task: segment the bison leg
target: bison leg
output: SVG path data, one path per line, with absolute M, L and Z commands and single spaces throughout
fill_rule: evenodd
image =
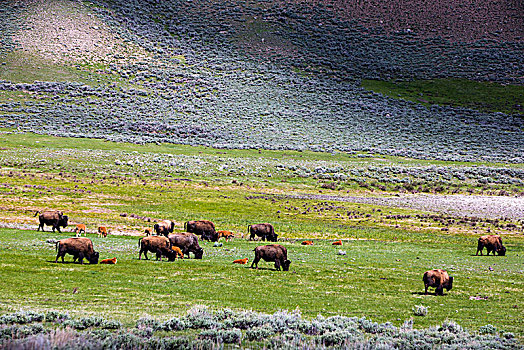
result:
M 428 295 L 428 289 L 429 285 L 427 284 L 425 284 L 425 295 Z
M 276 260 L 275 263 L 275 268 L 278 272 L 279 271 L 281 270 L 280 266 L 281 268 L 281 264 L 280 260 Z
M 260 260 L 260 258 L 259 257 L 255 257 L 255 258 L 252 263 L 251 266 L 252 269 L 255 264 L 256 269 L 258 269 L 258 263 Z
M 158 262 L 159 258 L 161 262 L 162 260 L 162 251 L 159 249 L 157 249 L 156 254 L 156 259 Z
M 83 260 L 84 256 L 83 252 L 80 252 L 78 256 L 78 257 L 80 264 L 84 265 L 83 264 Z
M 435 295 L 443 295 L 443 285 L 439 285 L 436 289 L 435 293 L 437 294 Z

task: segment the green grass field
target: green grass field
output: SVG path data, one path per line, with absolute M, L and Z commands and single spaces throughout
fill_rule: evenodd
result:
M 76 316 L 99 315 L 130 325 L 143 315 L 165 320 L 183 313 L 194 305 L 205 304 L 216 310 L 227 307 L 239 310 L 249 309 L 271 313 L 280 309 L 293 310 L 298 307 L 305 317 L 314 318 L 317 314 L 366 317 L 376 322 L 392 322 L 398 326 L 413 315 L 412 307 L 422 305 L 430 308 L 426 317 L 414 317 L 415 327 L 427 327 L 451 319 L 473 331 L 488 324 L 521 337 L 524 333 L 519 317 L 523 302 L 522 259 L 524 252 L 522 235 L 488 223 L 478 229 L 459 223 L 447 225 L 450 231 L 442 231 L 443 224 L 429 220 L 426 212 L 392 207 L 288 196 L 294 194 L 377 195 L 358 186 L 346 185 L 343 190 L 321 188 L 317 179 L 304 178 L 285 172 L 269 177 L 265 166 L 272 160 L 301 158 L 307 161 L 322 159 L 338 164 L 380 162 L 385 160 L 352 158 L 348 155 L 317 154 L 312 152 L 238 151 L 171 145 L 131 145 L 83 139 L 65 139 L 27 134 L 6 134 L 1 145 L 0 198 L 3 204 L 0 219 L 8 228 L 0 229 L 1 255 L 0 314 L 22 310 L 63 310 Z M 219 229 L 232 230 L 239 238 L 251 223 L 272 222 L 287 249 L 292 264 L 289 272 L 275 272 L 272 264 L 261 262 L 259 271 L 231 263 L 234 259 L 254 257 L 253 248 L 262 243 L 238 238 L 219 247 L 203 242 L 204 260 L 179 260 L 175 262 L 138 261 L 137 235 L 152 224 L 146 217 L 153 221 L 166 218 L 177 221 L 176 231 L 182 231 L 182 222 L 192 219 L 211 219 Z M 63 234 L 36 232 L 35 210 L 55 207 L 68 213 L 71 223 L 85 223 L 101 258 L 118 257 L 117 265 L 77 265 L 67 255 L 65 264 L 55 264 L 56 248 L 45 240 L 72 236 L 70 225 Z M 454 288 L 442 297 L 423 295 L 422 275 L 427 269 L 444 268 L 455 278 Z M 508 253 L 506 257 L 474 256 L 478 236 L 489 228 L 503 233 Z M 240 167 L 233 172 L 213 170 L 220 162 L 232 159 L 261 166 L 259 172 L 242 175 Z M 153 166 L 155 157 L 161 154 L 172 154 L 179 163 L 174 167 Z M 98 225 L 108 226 L 115 234 L 103 240 L 92 234 Z M 389 161 L 417 167 L 420 161 L 389 157 Z M 331 245 L 332 239 L 344 239 L 344 246 L 335 248 Z M 301 239 L 315 239 L 314 246 L 300 246 Z M 127 164 L 141 157 L 145 160 L 141 163 Z M 464 165 L 448 163 L 449 167 L 459 168 Z
M 415 317 L 415 327 L 426 327 L 451 319 L 473 331 L 486 324 L 495 325 L 498 329 L 522 335 L 523 330 L 518 311 L 522 304 L 524 284 L 520 276 L 522 272 L 521 256 L 524 252 L 519 240 L 507 239 L 506 244 L 510 253 L 505 257 L 474 256 L 474 240 L 458 239 L 443 243 L 392 242 L 385 240 L 346 240 L 342 247 L 331 246 L 331 240 L 315 240 L 314 246 L 301 246 L 300 241 L 290 240 L 282 243 L 287 249 L 292 264 L 289 272 L 276 272 L 270 263 L 261 262 L 257 271 L 245 265 L 231 264 L 234 259 L 247 257 L 252 260 L 254 247 L 260 244 L 239 239 L 226 243 L 221 247 L 213 247 L 211 243 L 203 243 L 205 254 L 202 260 L 188 259 L 171 262 L 138 260 L 137 237 L 110 236 L 106 239 L 90 236 L 102 258 L 118 257 L 117 265 L 73 265 L 71 256 L 66 256 L 66 264 L 54 263 L 56 253 L 53 245 L 45 242 L 50 238 L 59 239 L 70 235 L 7 229 L 1 229 L 0 234 L 2 245 L 1 263 L 2 277 L 0 311 L 4 313 L 22 309 L 67 311 L 78 317 L 97 315 L 131 324 L 140 317 L 150 316 L 160 319 L 177 316 L 196 304 L 204 304 L 214 308 L 248 309 L 270 313 L 282 309 L 292 310 L 298 307 L 305 317 L 339 315 L 365 317 L 377 322 L 391 321 L 398 325 L 413 316 L 412 308 L 416 305 L 425 305 L 429 311 L 426 317 Z M 441 297 L 432 295 L 425 296 L 422 280 L 423 271 L 437 266 L 445 269 L 455 277 L 454 288 Z M 347 251 L 347 255 L 336 255 L 339 250 Z

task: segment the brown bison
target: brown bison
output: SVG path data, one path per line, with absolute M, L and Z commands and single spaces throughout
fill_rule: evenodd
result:
M 258 262 L 262 259 L 267 262 L 275 262 L 275 268 L 278 272 L 282 266 L 283 271 L 288 271 L 291 262 L 287 259 L 287 249 L 281 245 L 275 244 L 270 244 L 272 245 L 259 246 L 254 249 L 255 253 L 255 258 L 251 265 L 252 269 L 254 265 L 258 270 Z
M 430 270 L 425 272 L 423 277 L 423 281 L 425 286 L 425 295 L 429 294 L 428 293 L 428 287 L 436 287 L 435 294 L 438 295 L 443 295 L 443 290 L 445 287 L 448 291 L 452 289 L 453 277 L 450 277 L 446 271 L 441 269 Z
M 492 251 L 494 256 L 496 251 L 499 256 L 505 256 L 506 248 L 502 244 L 502 240 L 500 236 L 494 235 L 486 235 L 478 238 L 478 244 L 476 254 L 477 256 L 479 251 L 482 256 L 484 247 L 486 247 L 488 256 Z
M 188 258 L 190 252 L 194 254 L 196 259 L 202 259 L 203 253 L 203 249 L 199 246 L 198 241 L 198 237 L 192 233 L 183 232 L 185 233 L 178 233 L 169 235 L 168 237 L 173 247 L 177 247 L 181 249 L 183 255 L 187 254 Z
M 154 231 L 155 231 L 157 235 L 162 235 L 167 237 L 169 234 L 173 232 L 175 224 L 173 221 L 169 220 L 164 220 L 154 225 Z
M 88 238 L 82 237 L 77 237 L 73 238 L 69 238 L 63 239 L 57 242 L 56 243 L 57 256 L 54 263 L 58 263 L 58 258 L 61 257 L 63 264 L 65 254 L 73 255 L 75 262 L 78 258 L 81 265 L 82 264 L 85 257 L 91 264 L 97 264 L 99 259 L 99 252 L 94 251 L 93 245 L 92 241 Z
M 243 258 L 245 259 L 237 259 L 233 261 L 233 263 L 240 264 L 247 264 L 248 260 L 248 258 Z
M 63 216 L 63 212 L 55 210 L 47 210 L 43 212 L 37 211 L 34 216 L 38 215 L 40 212 L 39 219 L 39 226 L 37 230 L 38 232 L 41 228 L 44 232 L 44 224 L 52 227 L 54 233 L 56 228 L 60 234 L 61 232 L 60 227 L 67 227 L 68 223 L 68 216 L 64 215 Z
M 217 232 L 216 232 L 214 223 L 208 220 L 197 220 L 195 221 L 189 221 L 184 223 L 184 228 L 186 232 L 193 233 L 197 235 L 201 235 L 203 240 L 208 240 L 212 242 L 217 242 L 219 237 Z
M 139 239 L 138 244 L 140 248 L 139 257 L 139 261 L 141 258 L 141 254 L 144 253 L 145 259 L 148 260 L 147 252 L 156 253 L 156 260 L 162 260 L 162 256 L 168 257 L 168 260 L 174 260 L 174 256 L 171 249 L 171 244 L 168 238 L 164 236 L 148 236 Z
M 278 234 L 275 234 L 274 229 L 272 225 L 268 223 L 264 223 L 260 224 L 248 225 L 248 234 L 250 235 L 249 240 L 254 240 L 256 236 L 261 237 L 262 242 L 263 241 L 267 240 L 268 241 L 276 242 L 278 238 Z

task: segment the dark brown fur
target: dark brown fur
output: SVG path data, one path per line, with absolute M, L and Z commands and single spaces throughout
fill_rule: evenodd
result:
M 60 227 L 67 227 L 68 223 L 68 216 L 64 215 L 63 216 L 63 212 L 55 210 L 46 210 L 39 215 L 39 226 L 37 230 L 38 232 L 41 228 L 44 232 L 44 225 L 52 226 L 52 230 L 54 233 L 56 228 L 61 234 Z M 37 211 L 34 216 L 38 215 L 41 211 Z
M 198 220 L 196 221 L 189 221 L 184 224 L 184 229 L 188 232 L 193 233 L 197 235 L 201 235 L 203 240 L 208 240 L 213 242 L 217 242 L 219 237 L 217 232 L 216 232 L 214 223 L 208 220 Z
M 425 294 L 428 295 L 428 287 L 435 287 L 436 289 L 435 291 L 436 295 L 443 295 L 443 290 L 445 287 L 448 291 L 452 289 L 453 277 L 450 277 L 446 271 L 441 269 L 430 270 L 425 272 L 423 277 L 423 281 L 425 286 Z
M 291 262 L 287 258 L 287 250 L 284 246 L 277 244 L 270 244 L 272 245 L 259 246 L 254 249 L 255 253 L 255 258 L 251 265 L 252 269 L 254 265 L 258 270 L 258 262 L 262 259 L 268 262 L 275 262 L 275 268 L 278 272 L 282 266 L 283 271 L 289 271 L 289 266 Z
M 92 241 L 88 238 L 82 237 L 68 238 L 60 240 L 56 244 L 57 256 L 54 263 L 57 263 L 60 256 L 63 264 L 65 254 L 73 255 L 75 262 L 78 258 L 81 265 L 83 263 L 83 258 L 85 258 L 92 264 L 97 264 L 99 257 L 99 253 L 94 250 Z
M 182 233 L 172 234 L 168 237 L 170 241 L 172 246 L 180 248 L 184 256 L 186 253 L 189 259 L 189 254 L 190 252 L 194 254 L 196 259 L 202 259 L 203 253 L 203 249 L 199 246 L 198 241 L 198 237 L 192 233 Z
M 164 236 L 148 236 L 139 239 L 139 245 L 140 249 L 139 256 L 139 261 L 141 258 L 141 254 L 144 253 L 145 259 L 148 260 L 147 252 L 151 252 L 156 254 L 156 260 L 162 260 L 162 256 L 168 256 L 168 260 L 172 254 L 170 253 L 171 249 L 171 245 L 169 239 Z
M 254 240 L 256 236 L 261 237 L 262 242 L 263 241 L 267 240 L 268 241 L 276 242 L 278 238 L 278 236 L 274 231 L 274 227 L 269 223 L 264 223 L 260 224 L 248 225 L 248 234 L 250 234 L 249 240 Z
M 494 256 L 496 251 L 499 256 L 504 256 L 506 252 L 506 248 L 502 244 L 502 240 L 500 236 L 494 235 L 486 235 L 478 238 L 478 243 L 476 255 L 480 252 L 481 255 L 483 255 L 483 250 L 485 246 L 487 250 L 487 254 L 488 256 L 492 251 Z

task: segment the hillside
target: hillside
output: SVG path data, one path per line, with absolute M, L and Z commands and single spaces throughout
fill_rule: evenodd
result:
M 60 136 L 90 137 L 139 143 L 168 142 L 224 148 L 249 148 L 365 152 L 429 159 L 469 161 L 478 160 L 520 163 L 524 161 L 524 120 L 521 116 L 524 69 L 521 2 L 468 1 L 454 9 L 449 1 L 427 3 L 413 1 L 396 7 L 390 2 L 362 2 L 208 1 L 129 2 L 95 1 L 80 2 L 35 0 L 30 2 L 2 1 L 1 52 L 0 80 L 1 127 Z M 385 80 L 460 79 L 488 81 L 506 84 L 517 97 L 507 107 L 516 113 L 481 112 L 464 107 L 431 104 L 415 90 L 411 102 L 362 89 L 361 79 Z M 479 19 L 487 13 L 495 13 L 484 22 Z M 425 11 L 406 11 L 421 6 Z

